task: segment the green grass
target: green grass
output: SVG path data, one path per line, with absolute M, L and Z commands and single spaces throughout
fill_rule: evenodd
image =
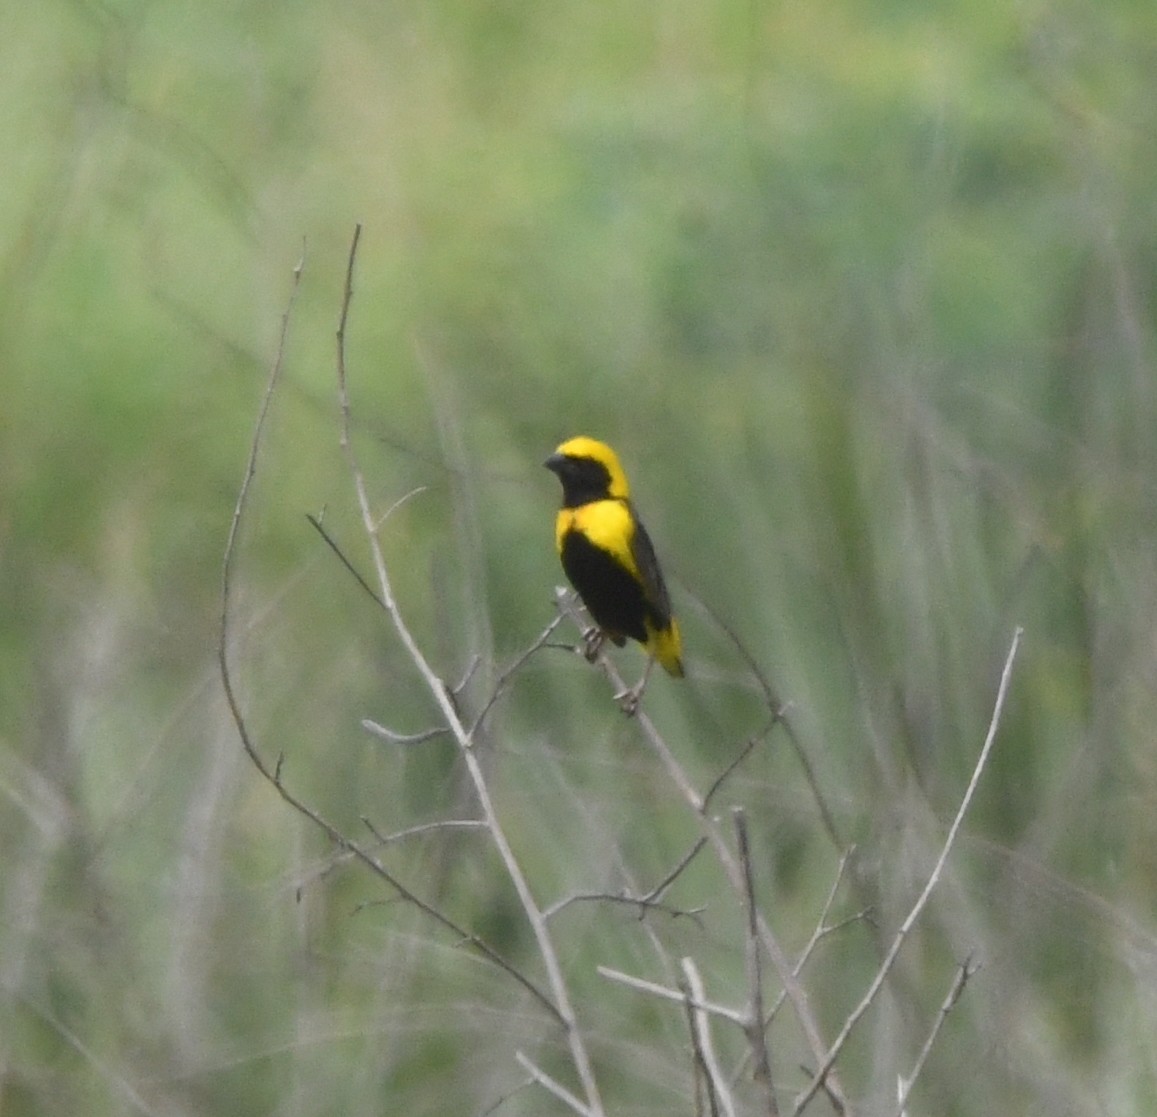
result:
M 1150 3 L 1024 5 L 531 5 L 496 4 L 43 6 L 11 14 L 0 50 L 0 131 L 8 157 L 0 197 L 0 1110 L 15 1117 L 54 1113 L 483 1114 L 564 1113 L 514 1062 L 517 1049 L 576 1089 L 562 1035 L 527 992 L 405 903 L 282 803 L 246 760 L 224 706 L 215 660 L 221 556 L 262 388 L 304 245 L 303 279 L 236 566 L 233 660 L 256 744 L 296 793 L 355 839 L 476 812 L 452 742 L 393 749 L 362 733 L 365 716 L 413 733 L 438 717 L 394 634 L 304 518 L 317 513 L 362 572 L 370 563 L 338 437 L 333 342 L 353 225 L 365 224 L 348 338 L 355 437 L 376 511 L 423 485 L 382 533 L 401 608 L 438 673 L 457 681 L 477 657 L 462 708 L 480 710 L 500 673 L 552 619 L 554 481 L 538 464 L 568 434 L 595 433 L 618 448 L 669 574 L 687 642 L 688 682 L 655 679 L 646 708 L 701 789 L 767 720 L 758 685 L 719 621 L 735 631 L 789 709 L 839 834 L 833 842 L 788 737 L 775 729 L 728 780 L 713 807 L 748 809 L 760 905 L 792 955 L 810 935 L 846 844 L 857 844 L 831 917 L 875 911 L 822 942 L 803 979 L 827 1039 L 835 1035 L 924 882 L 977 757 L 1014 627 L 1026 629 L 1000 736 L 945 880 L 837 1069 L 864 1113 L 885 1113 L 964 957 L 980 960 L 919 1081 L 909 1113 L 1151 1113 L 1154 887 L 1157 390 L 1153 389 L 1155 20 Z M 535 655 L 491 714 L 480 752 L 501 818 L 539 900 L 652 886 L 689 850 L 697 824 L 595 670 L 561 650 Z M 695 1113 L 683 1011 L 598 977 L 600 963 L 670 984 L 680 956 L 696 958 L 712 999 L 737 1006 L 746 992 L 740 901 L 705 850 L 664 899 L 695 917 L 583 901 L 551 922 L 610 1113 Z M 409 838 L 381 855 L 408 885 L 542 982 L 533 936 L 486 837 L 460 831 Z M 770 1034 L 784 1109 L 814 1061 L 787 1009 Z M 739 1062 L 743 1037 L 717 1025 L 723 1065 Z M 741 1075 L 740 1109 L 756 1112 L 758 1091 Z M 615 656 L 629 677 L 642 665 L 633 648 Z

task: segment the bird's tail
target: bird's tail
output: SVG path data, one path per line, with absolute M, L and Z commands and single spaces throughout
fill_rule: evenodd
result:
M 681 638 L 677 622 L 672 618 L 664 628 L 650 630 L 646 648 L 672 677 L 682 677 L 684 673 L 681 657 Z

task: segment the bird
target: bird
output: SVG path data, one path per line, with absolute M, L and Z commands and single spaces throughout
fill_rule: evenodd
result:
M 556 516 L 555 544 L 565 573 L 597 627 L 584 634 L 587 658 L 594 660 L 605 638 L 621 648 L 629 637 L 639 642 L 649 655 L 641 682 L 616 696 L 626 713 L 634 713 L 656 659 L 672 677 L 683 677 L 681 634 L 653 544 L 632 502 L 627 478 L 616 453 L 605 443 L 584 435 L 563 441 L 543 464 L 558 476 L 562 486 L 562 504 Z

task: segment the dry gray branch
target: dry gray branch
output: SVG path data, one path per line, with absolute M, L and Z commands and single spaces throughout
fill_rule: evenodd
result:
M 370 852 L 349 838 L 336 826 L 289 790 L 283 781 L 284 756 L 279 753 L 272 767 L 257 748 L 242 707 L 230 662 L 232 587 L 232 576 L 238 541 L 253 479 L 256 473 L 266 419 L 283 367 L 286 342 L 304 265 L 304 258 L 295 266 L 293 287 L 282 321 L 276 352 L 262 397 L 252 437 L 244 476 L 237 496 L 223 555 L 219 620 L 218 664 L 227 704 L 245 752 L 259 773 L 286 803 L 323 832 L 338 848 L 361 862 L 403 898 L 436 923 L 473 948 L 526 989 L 549 1013 L 565 1025 L 565 1021 L 551 997 L 482 938 L 467 931 L 410 889 Z
M 595 968 L 599 975 L 607 979 L 627 986 L 638 991 L 677 1003 L 689 1003 L 697 1010 L 718 1017 L 743 1028 L 746 1018 L 743 1012 L 693 996 L 689 1002 L 687 993 L 601 965 Z
M 815 1072 L 811 1083 L 798 1097 L 792 1116 L 800 1114 L 816 1093 L 827 1081 L 836 1060 L 853 1029 L 870 1007 L 891 970 L 905 941 L 919 918 L 941 876 L 977 787 L 994 743 L 1010 681 L 1012 669 L 1024 630 L 1017 627 L 1004 663 L 997 694 L 984 743 L 966 790 L 936 862 L 925 886 L 895 936 L 868 989 L 860 1002 L 849 1015 L 831 1048 Z
M 578 1021 L 550 930 L 502 826 L 474 747 L 473 736 L 463 721 L 454 697 L 427 659 L 413 635 L 396 600 L 379 533 L 379 523 L 372 510 L 365 478 L 351 441 L 351 411 L 346 364 L 346 333 L 354 288 L 354 275 L 361 230 L 356 226 L 349 253 L 339 324 L 336 334 L 338 391 L 341 422 L 340 443 L 345 454 L 370 551 L 380 598 L 398 638 L 458 746 L 487 829 L 532 932 L 552 991 L 554 1015 L 562 1023 L 575 1071 L 586 1098 L 582 1112 L 601 1117 L 604 1111 L 592 1064 Z
M 962 994 L 967 983 L 980 967 L 971 956 L 958 966 L 953 982 L 940 1008 L 936 1019 L 908 1076 L 901 1080 L 898 1101 L 897 1117 L 905 1117 L 906 1106 L 910 1093 L 921 1073 L 943 1025 Z
M 753 1062 L 754 1079 L 762 1087 L 767 1117 L 778 1117 L 778 1106 L 776 1101 L 764 1017 L 758 917 L 759 911 L 755 895 L 754 878 L 746 816 L 742 808 L 734 807 L 732 811 L 738 853 L 743 871 L 743 900 L 745 911 L 746 933 L 745 962 L 746 960 L 749 1005 L 743 1026 Z
M 744 888 L 742 866 L 732 850 L 717 819 L 707 814 L 705 801 L 644 709 L 640 708 L 634 716 L 645 740 L 660 761 L 677 790 L 698 818 L 702 830 L 736 894 L 742 896 Z M 757 914 L 759 937 L 773 964 L 790 1001 L 809 1047 L 817 1060 L 825 1060 L 828 1050 L 806 992 L 795 975 L 786 954 L 764 916 Z M 626 685 L 614 662 L 601 652 L 596 661 L 616 693 L 622 692 Z M 569 593 L 560 591 L 556 593 L 556 607 L 569 617 L 579 630 L 583 631 L 582 619 Z M 843 1113 L 847 1106 L 838 1079 L 828 1067 L 829 1091 L 838 1110 Z
M 687 992 L 686 1002 L 689 1010 L 696 1054 L 707 1080 L 710 1095 L 718 1100 L 720 1109 L 726 1117 L 736 1117 L 736 1107 L 727 1082 L 720 1068 L 714 1047 L 710 1026 L 709 1014 L 701 1007 L 705 1002 L 705 993 L 702 978 L 692 958 L 684 958 L 681 963 Z

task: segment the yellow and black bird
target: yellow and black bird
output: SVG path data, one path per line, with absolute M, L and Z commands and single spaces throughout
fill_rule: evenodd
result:
M 616 454 L 608 445 L 584 435 L 564 441 L 543 464 L 560 478 L 563 491 L 562 506 L 556 517 L 556 546 L 566 575 L 578 593 L 602 635 L 622 647 L 628 637 L 640 642 L 649 654 L 646 670 L 638 686 L 618 697 L 625 699 L 624 708 L 633 710 L 646 684 L 652 664 L 656 659 L 672 677 L 683 676 L 680 633 L 653 545 L 630 499 L 627 479 Z

